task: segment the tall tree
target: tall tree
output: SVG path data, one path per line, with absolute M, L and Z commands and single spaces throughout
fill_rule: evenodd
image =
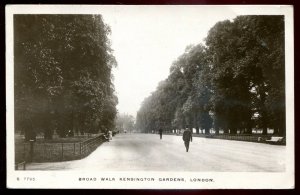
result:
M 223 121 L 223 126 L 234 131 L 238 128 L 245 128 L 250 132 L 254 122 L 258 128 L 262 128 L 264 133 L 267 134 L 267 127 L 271 127 L 275 125 L 276 121 L 270 122 L 271 118 L 273 118 L 284 126 L 284 114 L 285 110 L 284 89 L 284 30 L 283 16 L 239 16 L 233 22 L 225 21 L 217 23 L 210 31 L 206 41 L 208 49 L 212 56 L 213 71 L 215 72 L 214 77 L 212 81 L 214 93 L 214 102 L 215 112 L 219 121 Z M 258 120 L 252 121 L 250 119 L 255 113 Z M 273 113 L 274 109 L 278 111 L 277 117 Z M 276 97 L 277 104 L 273 101 Z
M 82 132 L 96 132 L 100 130 L 104 131 L 112 126 L 116 113 L 115 107 L 117 103 L 112 82 L 111 73 L 111 68 L 117 64 L 112 54 L 108 37 L 110 30 L 108 26 L 104 24 L 101 15 L 14 15 L 15 51 L 15 109 L 18 110 L 16 117 L 16 125 L 17 129 L 21 129 L 25 126 L 19 125 L 25 122 L 31 121 L 33 128 L 25 130 L 32 131 L 44 130 L 45 139 L 52 139 L 53 129 L 57 129 L 59 135 L 64 137 L 69 130 Z M 21 115 L 26 115 L 30 116 L 30 120 L 26 120 Z

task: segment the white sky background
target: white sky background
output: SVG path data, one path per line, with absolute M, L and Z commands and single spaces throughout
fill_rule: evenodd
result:
M 112 33 L 110 37 L 115 56 L 119 66 L 113 70 L 114 80 L 115 87 L 119 102 L 117 106 L 119 113 L 125 113 L 130 114 L 136 117 L 136 113 L 139 109 L 143 100 L 151 94 L 156 88 L 160 81 L 166 79 L 169 74 L 169 69 L 173 61 L 183 53 L 186 47 L 191 44 L 197 44 L 203 41 L 209 30 L 216 22 L 228 19 L 234 19 L 237 15 L 230 8 L 222 7 L 213 7 L 185 6 L 178 6 L 168 7 L 162 6 L 158 7 L 152 6 L 129 6 L 124 8 L 116 7 L 113 10 L 101 12 L 105 22 L 111 27 Z

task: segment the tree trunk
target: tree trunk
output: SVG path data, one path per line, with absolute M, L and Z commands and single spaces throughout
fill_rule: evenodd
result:
M 267 127 L 265 125 L 263 128 L 263 132 L 262 133 L 263 135 L 267 135 Z
M 278 128 L 278 135 L 281 136 L 285 136 L 285 132 L 286 134 L 285 128 Z M 275 130 L 274 129 L 274 131 L 275 131 Z
M 247 127 L 245 130 L 247 131 L 244 133 L 248 134 L 252 134 L 252 128 L 251 127 Z
M 25 131 L 25 141 L 29 141 L 30 139 L 30 132 L 31 130 L 26 128 Z
M 196 134 L 199 134 L 199 127 L 196 127 Z
M 75 128 L 74 127 L 74 111 L 72 107 L 71 118 L 71 127 L 70 128 L 71 132 L 69 133 L 68 134 L 69 137 L 74 137 Z
M 48 140 L 52 140 L 53 138 L 53 134 L 49 128 L 46 128 L 44 132 L 44 139 Z
M 205 134 L 208 135 L 210 134 L 209 129 L 206 128 L 205 130 Z
M 219 127 L 215 128 L 215 134 L 218 135 L 219 133 L 219 128 L 217 128 Z
M 237 134 L 237 129 L 235 128 L 231 128 L 230 130 L 230 134 L 233 134 L 231 135 L 236 134 Z
M 222 134 L 228 134 L 229 133 L 228 128 L 224 128 L 223 132 L 225 132 Z
M 22 128 L 24 129 L 25 141 L 29 141 L 30 140 L 30 136 L 32 130 L 33 132 L 32 124 L 31 120 L 27 119 L 28 120 L 24 119 L 24 122 L 22 124 Z
M 260 94 L 261 100 L 263 104 L 261 109 L 262 111 L 261 110 L 262 120 L 262 126 L 263 130 L 262 134 L 265 135 L 267 135 L 267 125 L 268 127 L 267 123 L 268 119 L 267 118 L 267 109 L 265 105 L 266 96 L 265 94 L 265 90 L 263 87 L 264 91 L 263 89 Z

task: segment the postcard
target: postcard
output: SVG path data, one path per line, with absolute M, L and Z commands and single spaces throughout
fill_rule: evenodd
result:
M 293 189 L 295 185 L 294 126 L 294 58 L 293 7 L 288 5 L 113 5 L 6 5 L 6 60 L 7 188 L 54 189 Z

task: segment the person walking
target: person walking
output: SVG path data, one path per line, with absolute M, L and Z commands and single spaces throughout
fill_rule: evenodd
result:
M 109 140 L 112 140 L 112 131 L 110 129 L 108 133 L 109 135 Z
M 189 147 L 190 142 L 192 142 L 192 134 L 191 130 L 190 130 L 187 128 L 186 128 L 183 133 L 182 139 L 183 139 L 186 149 L 186 153 L 187 151 L 188 153 Z
M 161 128 L 159 129 L 160 139 L 162 139 L 162 134 L 163 130 Z

